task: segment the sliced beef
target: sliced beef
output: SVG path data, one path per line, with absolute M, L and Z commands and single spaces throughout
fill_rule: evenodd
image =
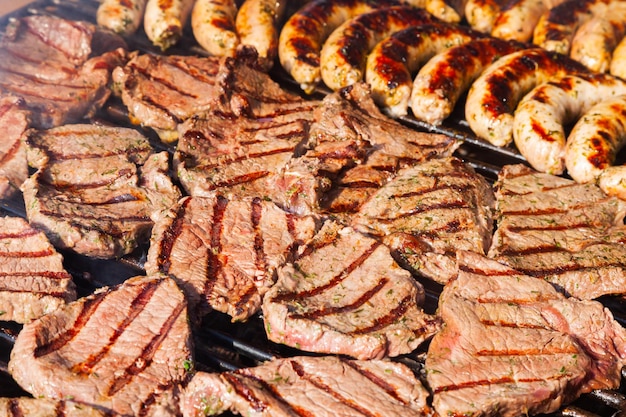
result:
M 103 258 L 114 258 L 130 252 L 142 242 L 148 240 L 153 222 L 150 217 L 153 212 L 169 208 L 180 198 L 180 192 L 173 184 L 168 174 L 169 161 L 167 153 L 154 153 L 147 139 L 136 130 L 125 128 L 94 125 L 68 125 L 44 131 L 31 131 L 27 139 L 29 163 L 38 169 L 22 186 L 28 219 L 35 226 L 45 231 L 55 246 L 71 249 L 80 254 Z
M 77 121 L 95 114 L 108 98 L 110 94 L 109 84 L 113 68 L 124 63 L 126 59 L 125 44 L 121 38 L 115 35 L 99 31 L 96 26 L 88 22 L 72 21 L 52 16 L 40 15 L 33 15 L 17 19 L 9 23 L 4 34 L 0 38 L 0 54 L 3 58 L 0 62 L 0 92 L 21 97 L 32 114 L 31 121 L 33 127 L 47 128 Z
M 56 400 L 71 399 L 76 402 L 96 407 L 119 416 L 179 416 L 179 398 L 180 384 L 188 378 L 187 371 L 192 360 L 191 337 L 188 321 L 186 300 L 175 282 L 170 278 L 158 275 L 133 277 L 117 287 L 104 288 L 87 297 L 74 302 L 24 326 L 16 338 L 8 366 L 12 376 L 23 388 L 34 396 Z
M 428 159 L 451 155 L 461 143 L 447 136 L 415 131 L 382 114 L 372 100 L 369 88 L 365 83 L 357 83 L 327 96 L 315 110 L 314 121 L 310 129 L 309 149 L 303 156 L 290 162 L 275 188 L 282 191 L 277 202 L 293 211 L 322 210 L 347 217 L 359 207 L 372 190 L 393 176 L 396 170 Z
M 526 276 L 504 265 L 473 252 L 459 252 L 459 277 L 447 284 L 440 297 L 438 310 L 445 323 L 442 331 L 434 336 L 429 347 L 425 364 L 427 379 L 433 393 L 433 406 L 439 415 L 514 416 L 552 412 L 581 395 L 594 389 L 617 389 L 621 380 L 621 369 L 626 359 L 626 332 L 613 318 L 610 312 L 598 302 L 566 298 L 545 281 Z
M 495 198 L 490 184 L 470 167 L 458 159 L 449 157 L 429 161 L 398 171 L 397 176 L 371 195 L 353 219 L 352 224 L 356 229 L 379 237 L 391 248 L 394 255 L 404 266 L 439 283 L 445 283 L 456 276 L 456 250 L 469 250 L 485 254 L 491 242 Z
M 87 406 L 70 400 L 62 400 L 56 401 L 39 398 L 20 397 L 18 398 L 0 398 L 0 417 L 28 416 L 29 417 L 108 417 L 110 414 L 96 408 Z
M 319 232 L 304 248 L 296 260 L 278 269 L 278 281 L 265 296 L 262 307 L 266 331 L 270 340 L 307 351 L 349 355 L 358 359 L 380 358 L 409 353 L 439 330 L 440 322 L 439 318 L 425 313 L 420 306 L 424 299 L 424 290 L 411 276 L 409 272 L 401 268 L 396 264 L 387 248 L 378 241 L 345 227 L 334 221 L 327 221 Z
M 0 199 L 7 199 L 12 197 L 17 194 L 22 184 L 28 176 L 28 168 L 25 147 L 22 137 L 29 126 L 30 114 L 25 108 L 23 100 L 15 96 L 6 95 L 0 98 L 0 129 L 3 133 L 3 138 L 0 142 Z
M 302 153 L 308 139 L 308 131 L 313 118 L 313 109 L 318 105 L 317 101 L 301 101 L 264 107 L 263 112 L 257 115 L 238 115 L 232 112 L 212 111 L 191 117 L 179 127 L 180 137 L 174 157 L 174 162 L 179 180 L 189 194 L 196 196 L 206 196 L 218 193 L 228 196 L 258 196 L 276 200 L 275 178 L 292 158 Z
M 606 294 L 624 294 L 626 287 L 626 231 L 624 224 L 625 203 L 617 198 L 608 196 L 594 184 L 579 184 L 571 180 L 534 171 L 522 165 L 506 166 L 500 174 L 497 184 L 497 229 L 489 252 L 489 256 L 525 274 L 547 280 L 567 294 L 584 299 L 593 299 Z
M 252 415 L 261 417 L 296 416 L 328 417 L 333 416 L 427 416 L 431 410 L 426 403 L 428 393 L 409 368 L 399 363 L 377 360 L 365 361 L 341 359 L 333 356 L 319 357 L 307 357 L 302 356 L 269 361 L 259 366 L 221 374 L 197 373 L 183 394 L 183 413 L 185 417 L 195 417 L 220 414 L 230 410 L 244 416 Z
M 260 309 L 262 297 L 275 282 L 275 269 L 294 257 L 297 247 L 312 237 L 316 230 L 316 221 L 309 216 L 301 217 L 287 213 L 271 202 L 259 198 L 229 199 L 220 195 L 212 197 L 186 197 L 156 222 L 145 268 L 147 272 L 161 272 L 174 278 L 184 291 L 189 300 L 192 316 L 197 319 L 212 309 L 229 314 L 235 320 L 245 320 Z
M 11 217 L 0 217 L 0 292 L 0 320 L 27 323 L 48 313 L 76 299 L 76 290 L 71 276 L 65 269 L 63 265 L 63 258 L 53 247 L 44 233 L 33 228 L 23 218 Z
M 178 139 L 177 126 L 195 114 L 217 109 L 238 114 L 257 115 L 268 113 L 262 109 L 267 103 L 274 106 L 300 100 L 298 96 L 286 92 L 264 72 L 255 68 L 252 63 L 255 60 L 243 53 L 236 57 L 218 58 L 214 57 L 138 55 L 131 59 L 126 66 L 114 69 L 113 77 L 115 90 L 129 110 L 131 119 L 140 124 L 155 129 L 163 141 L 170 142 Z

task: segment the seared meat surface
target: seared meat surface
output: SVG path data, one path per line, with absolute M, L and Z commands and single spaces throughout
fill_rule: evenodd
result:
M 84 118 L 93 116 L 109 97 L 111 92 L 109 86 L 112 69 L 126 61 L 125 44 L 121 37 L 99 30 L 92 23 L 72 21 L 45 15 L 33 15 L 17 19 L 9 24 L 0 38 L 0 54 L 3 58 L 0 62 L 0 93 L 11 94 L 22 98 L 31 113 L 31 126 L 43 129 L 79 121 Z
M 65 269 L 63 265 L 63 257 L 54 248 L 44 233 L 31 227 L 24 219 L 16 217 L 0 217 L 0 292 L 0 319 L 4 321 L 14 321 L 20 323 L 27 323 L 48 313 L 76 299 L 76 289 L 71 276 Z
M 185 197 L 168 212 L 156 221 L 145 267 L 148 273 L 162 272 L 174 278 L 184 291 L 190 303 L 190 311 L 193 318 L 197 318 L 214 309 L 228 314 L 235 320 L 245 320 L 260 309 L 262 297 L 275 282 L 275 270 L 293 257 L 298 246 L 312 237 L 316 230 L 316 221 L 309 216 L 302 217 L 287 213 L 271 202 L 259 198 L 231 199 L 220 195 L 212 197 Z
M 188 364 L 192 363 L 191 336 L 188 321 L 186 300 L 174 281 L 165 276 L 135 276 L 117 287 L 104 288 L 89 296 L 74 302 L 24 326 L 16 339 L 9 364 L 10 373 L 20 385 L 34 396 L 57 400 L 71 398 L 77 402 L 97 407 L 120 416 L 179 416 L 179 386 L 187 377 Z
M 391 248 L 395 256 L 401 260 L 401 264 L 417 273 L 443 284 L 457 275 L 456 250 L 469 250 L 485 254 L 491 242 L 495 198 L 490 184 L 466 164 L 455 158 L 440 158 L 400 170 L 392 180 L 374 192 L 352 220 L 352 225 L 358 230 L 378 236 Z
M 0 398 L 0 417 L 26 416 L 31 417 L 107 417 L 109 414 L 102 410 L 69 400 L 60 400 L 56 401 L 39 398 L 21 397 L 17 398 Z
M 319 417 L 344 416 L 348 417 L 371 416 L 429 416 L 430 408 L 426 402 L 428 393 L 409 368 L 399 363 L 377 360 L 363 361 L 342 359 L 333 356 L 313 357 L 300 357 L 273 360 L 256 367 L 218 374 L 200 372 L 195 375 L 183 395 L 182 408 L 185 417 L 195 417 L 221 414 L 229 410 L 241 415 L 252 415 L 262 417 L 293 417 L 306 415 Z
M 549 281 L 565 293 L 583 299 L 592 299 L 608 294 L 624 294 L 626 287 L 626 230 L 624 224 L 625 203 L 617 198 L 608 196 L 593 183 L 579 184 L 571 180 L 537 172 L 521 165 L 507 166 L 502 170 L 497 185 L 497 229 L 489 252 L 489 256 L 525 274 Z
M 0 97 L 0 129 L 3 133 L 2 141 L 0 141 L 0 199 L 7 199 L 15 196 L 28 176 L 28 168 L 25 147 L 22 137 L 29 126 L 30 120 L 30 112 L 25 108 L 24 101 L 20 98 L 15 96 L 7 95 Z
M 169 208 L 180 198 L 180 192 L 172 182 L 168 172 L 168 155 L 164 152 L 155 154 L 146 137 L 133 129 L 92 125 L 67 125 L 43 131 L 31 131 L 27 139 L 29 164 L 38 169 L 22 186 L 27 216 L 31 224 L 44 230 L 56 246 L 69 249 L 81 254 L 102 258 L 114 258 L 130 252 L 142 241 L 147 241 L 153 223 L 150 217 L 153 212 Z
M 566 298 L 545 281 L 524 275 L 502 264 L 472 252 L 459 252 L 459 277 L 446 285 L 439 300 L 439 312 L 445 323 L 441 332 L 434 336 L 428 350 L 425 366 L 428 383 L 433 391 L 433 407 L 440 415 L 513 416 L 550 413 L 581 395 L 594 389 L 614 389 L 619 387 L 622 367 L 626 360 L 626 332 L 599 302 Z
M 348 355 L 360 359 L 372 359 L 409 353 L 439 330 L 440 318 L 425 313 L 421 307 L 424 297 L 424 289 L 411 276 L 409 272 L 399 267 L 393 259 L 388 249 L 378 241 L 329 220 L 313 239 L 301 251 L 296 259 L 278 269 L 278 281 L 266 294 L 262 305 L 266 332 L 270 340 L 298 348 L 307 351 Z

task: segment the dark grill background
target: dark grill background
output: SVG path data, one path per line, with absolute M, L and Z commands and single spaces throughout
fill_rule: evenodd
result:
M 195 342 L 196 368 L 205 371 L 225 371 L 259 364 L 273 357 L 293 356 L 306 353 L 270 342 L 266 338 L 261 317 L 255 316 L 245 323 L 231 323 L 229 317 L 220 313 L 211 313 L 205 319 L 201 328 L 194 335 Z M 524 162 L 523 158 L 514 148 L 498 148 L 476 138 L 468 128 L 462 114 L 452 114 L 443 126 L 436 128 L 418 121 L 409 116 L 402 118 L 402 122 L 419 130 L 438 132 L 453 136 L 464 141 L 457 154 L 491 181 L 495 180 L 500 167 L 506 164 Z M 69 252 L 62 252 L 65 258 L 65 267 L 73 275 L 80 297 L 89 294 L 99 287 L 118 284 L 131 276 L 143 274 L 143 264 L 148 246 L 144 246 L 120 260 L 110 261 L 92 259 Z M 626 416 L 626 371 L 622 371 L 623 385 L 618 391 L 602 390 L 588 394 L 553 415 L 582 417 L 605 416 Z M 0 31 L 11 18 L 31 14 L 51 14 L 75 20 L 84 20 L 94 22 L 98 4 L 97 0 L 64 0 L 48 1 L 40 0 L 7 16 L 0 17 Z M 0 396 L 10 397 L 28 395 L 12 380 L 6 368 L 14 338 L 20 331 L 20 325 L 0 321 Z M 112 98 L 95 118 L 105 123 L 130 126 L 124 106 Z M 183 41 L 166 53 L 184 55 L 206 53 L 197 45 L 188 27 Z M 621 297 L 605 297 L 600 301 L 611 310 L 621 325 L 626 326 L 626 300 Z M 126 39 L 130 50 L 160 53 L 149 41 L 141 28 L 135 35 Z M 421 377 L 422 365 L 427 345 L 414 353 L 394 359 L 411 367 Z M 427 295 L 425 309 L 428 313 L 435 313 L 441 285 L 423 280 Z M 0 213 L 24 217 L 25 213 L 22 199 L 0 201 Z M 295 84 L 277 64 L 270 74 L 286 88 L 299 92 Z M 145 134 L 151 139 L 155 148 L 173 152 L 173 147 L 161 143 L 153 132 L 146 130 Z M 320 96 L 328 92 L 320 89 Z M 623 162 L 623 151 L 619 158 Z

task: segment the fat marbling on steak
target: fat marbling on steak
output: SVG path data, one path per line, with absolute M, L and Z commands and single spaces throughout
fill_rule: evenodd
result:
M 125 43 L 119 36 L 100 30 L 94 25 L 87 22 L 67 20 L 59 17 L 44 15 L 31 15 L 10 21 L 0 39 L 0 93 L 13 95 L 23 98 L 26 106 L 32 113 L 32 126 L 38 128 L 47 128 L 77 121 L 94 115 L 109 97 L 111 92 L 109 86 L 112 70 L 126 61 Z
M 267 103 L 278 104 L 287 104 L 292 101 L 300 101 L 299 97 L 284 90 L 264 72 L 254 67 L 256 57 L 250 49 L 244 48 L 234 57 L 225 57 L 163 56 L 147 54 L 134 55 L 125 66 L 117 67 L 113 72 L 114 90 L 129 110 L 131 120 L 155 130 L 163 141 L 172 142 L 178 139 L 177 126 L 193 115 L 207 111 L 216 109 L 237 114 L 254 114 L 263 113 L 262 107 Z
M 0 320 L 27 323 L 55 310 L 76 299 L 76 289 L 71 276 L 64 268 L 62 255 L 57 252 L 43 232 L 32 227 L 22 218 L 14 217 L 0 217 L 0 286 Z
M 28 176 L 28 168 L 26 156 L 26 149 L 22 137 L 29 127 L 30 119 L 30 113 L 25 107 L 23 99 L 15 96 L 7 95 L 0 97 L 0 129 L 3 133 L 3 138 L 0 144 L 0 199 L 7 199 L 17 195 L 22 184 Z
M 245 320 L 260 309 L 262 297 L 274 283 L 276 269 L 287 261 L 292 259 L 298 247 L 314 235 L 316 228 L 316 220 L 310 216 L 299 216 L 285 212 L 273 203 L 259 198 L 227 198 L 221 195 L 210 197 L 184 197 L 170 210 L 156 220 L 145 266 L 147 272 L 161 272 L 174 278 L 184 291 L 189 301 L 190 314 L 194 320 L 214 309 L 228 314 L 235 320 Z
M 99 409 L 75 402 L 71 400 L 51 400 L 39 398 L 21 397 L 15 398 L 0 398 L 0 417 L 19 417 L 23 416 L 32 417 L 110 417 L 110 413 L 108 413 Z
M 169 162 L 167 152 L 154 153 L 147 138 L 134 129 L 96 125 L 79 124 L 62 126 L 43 131 L 30 130 L 26 140 L 29 164 L 38 170 L 22 185 L 27 217 L 32 224 L 45 231 L 55 246 L 70 249 L 80 254 L 102 258 L 114 258 L 130 252 L 142 241 L 148 240 L 153 223 L 150 217 L 153 212 L 169 208 L 182 196 L 169 177 Z
M 583 299 L 592 299 L 608 294 L 624 294 L 626 290 L 626 229 L 624 225 L 625 203 L 617 198 L 608 196 L 594 183 L 580 184 L 568 179 L 538 172 L 522 165 L 504 166 L 497 183 L 497 229 L 489 252 L 489 256 L 525 274 L 548 281 L 567 294 Z
M 456 250 L 469 250 L 485 254 L 491 242 L 495 198 L 490 184 L 469 166 L 457 158 L 448 157 L 427 161 L 398 171 L 396 176 L 371 195 L 352 219 L 352 226 L 364 233 L 371 233 L 384 241 L 403 265 L 415 272 L 443 284 L 456 276 Z
M 16 338 L 8 366 L 10 373 L 20 386 L 34 396 L 56 400 L 71 399 L 76 402 L 99 408 L 119 416 L 180 416 L 179 405 L 180 384 L 188 378 L 187 371 L 192 360 L 191 336 L 187 314 L 187 305 L 184 295 L 173 280 L 162 275 L 133 277 L 118 286 L 103 288 L 24 326 Z
M 477 253 L 460 251 L 458 255 L 459 271 L 458 277 L 447 284 L 440 297 L 438 311 L 445 323 L 441 332 L 433 337 L 426 356 L 425 367 L 428 383 L 433 392 L 433 407 L 440 416 L 495 416 L 504 417 L 554 412 L 563 405 L 594 389 L 617 389 L 621 381 L 621 370 L 626 362 L 626 331 L 613 318 L 611 312 L 598 302 L 565 297 L 548 282 L 524 275 L 508 267 Z
M 259 366 L 220 374 L 199 372 L 194 376 L 182 395 L 182 408 L 184 417 L 196 417 L 221 414 L 230 411 L 246 416 L 265 417 L 289 417 L 308 416 L 323 417 L 340 416 L 349 417 L 382 416 L 429 416 L 432 412 L 427 403 L 428 393 L 409 368 L 402 364 L 383 360 L 364 361 L 344 359 L 333 356 L 311 357 L 300 356 L 269 361 Z
M 415 281 L 409 272 L 401 268 L 393 259 L 388 248 L 378 241 L 331 220 L 326 222 L 312 240 L 299 251 L 299 255 L 294 261 L 278 268 L 278 281 L 265 295 L 262 307 L 267 336 L 272 341 L 289 345 L 305 351 L 348 355 L 360 359 L 375 359 L 409 353 L 439 330 L 441 322 L 438 317 L 425 313 L 421 307 L 424 297 L 424 291 L 421 285 Z

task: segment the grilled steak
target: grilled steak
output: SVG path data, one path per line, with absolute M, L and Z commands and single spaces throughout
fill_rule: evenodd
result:
M 262 109 L 265 103 L 283 104 L 300 99 L 295 95 L 289 94 L 276 83 L 265 73 L 254 68 L 252 62 L 256 60 L 247 54 L 250 50 L 245 49 L 236 57 L 217 58 L 211 57 L 138 55 L 131 59 L 126 66 L 116 68 L 113 73 L 114 88 L 128 109 L 132 120 L 154 129 L 163 141 L 170 142 L 178 139 L 177 126 L 195 114 L 217 109 L 238 114 L 258 114 L 267 113 Z
M 121 38 L 111 33 L 99 31 L 92 23 L 71 21 L 52 16 L 34 15 L 17 19 L 9 24 L 4 34 L 0 38 L 0 54 L 3 58 L 0 64 L 0 92 L 13 94 L 24 99 L 26 106 L 32 113 L 32 127 L 47 128 L 81 120 L 92 115 L 100 108 L 110 95 L 109 85 L 112 69 L 126 60 L 125 43 Z
M 74 302 L 24 326 L 16 339 L 9 363 L 9 370 L 16 381 L 33 396 L 59 400 L 70 398 L 79 403 L 90 405 L 124 416 L 179 416 L 178 397 L 181 383 L 187 378 L 186 372 L 192 359 L 190 330 L 187 317 L 186 300 L 174 281 L 159 275 L 133 277 L 117 287 L 104 288 L 89 296 Z
M 525 274 L 547 280 L 567 294 L 584 299 L 593 299 L 606 294 L 624 294 L 626 287 L 626 232 L 624 225 L 625 204 L 621 200 L 606 195 L 594 184 L 579 184 L 571 180 L 536 172 L 522 165 L 506 166 L 501 172 L 497 185 L 497 208 L 498 226 L 489 252 L 489 256 Z
M 17 416 L 40 417 L 107 417 L 109 414 L 94 407 L 90 407 L 70 400 L 64 400 L 54 401 L 40 398 L 36 399 L 27 397 L 21 397 L 17 398 L 0 398 L 0 417 L 13 417 Z
M 626 332 L 613 318 L 610 312 L 597 302 L 566 298 L 545 281 L 526 276 L 495 261 L 475 253 L 460 251 L 459 256 L 459 276 L 444 288 L 439 301 L 439 311 L 445 323 L 442 331 L 433 337 L 427 355 L 425 365 L 428 382 L 433 391 L 433 406 L 439 415 L 512 416 L 554 412 L 562 405 L 593 389 L 619 387 L 621 369 L 626 360 Z
M 349 355 L 358 359 L 372 359 L 409 353 L 439 330 L 440 323 L 439 318 L 425 313 L 420 306 L 424 298 L 423 288 L 411 276 L 409 272 L 399 267 L 394 261 L 386 247 L 379 242 L 333 221 L 328 221 L 311 241 L 304 247 L 296 260 L 278 269 L 278 280 L 265 296 L 262 307 L 266 331 L 270 340 L 307 351 Z
M 256 367 L 218 374 L 199 372 L 195 375 L 183 395 L 182 407 L 184 416 L 195 417 L 220 414 L 229 410 L 244 416 L 314 416 L 318 417 L 343 416 L 427 416 L 430 410 L 426 402 L 428 394 L 420 382 L 406 366 L 395 362 L 377 360 L 365 361 L 341 359 L 333 356 L 319 357 L 302 357 L 297 357 L 273 360 Z
M 161 272 L 174 278 L 184 291 L 189 301 L 191 317 L 198 318 L 212 309 L 232 315 L 233 320 L 245 320 L 260 309 L 262 297 L 274 283 L 276 268 L 291 258 L 298 245 L 311 238 L 316 230 L 315 220 L 310 217 L 299 217 L 285 212 L 272 203 L 259 198 L 237 199 L 228 199 L 222 196 L 208 197 L 185 197 L 155 224 L 152 235 L 152 241 L 145 266 L 147 272 Z
M 444 135 L 417 132 L 387 117 L 380 112 L 371 98 L 369 87 L 364 83 L 357 83 L 327 96 L 315 110 L 314 119 L 310 129 L 309 150 L 301 157 L 290 162 L 275 189 L 284 190 L 278 196 L 281 205 L 295 211 L 322 210 L 347 217 L 355 211 L 372 191 L 390 178 L 397 169 L 432 158 L 451 155 L 460 143 Z
M 319 103 L 300 100 L 296 102 L 278 104 L 274 106 L 265 105 L 259 115 L 238 115 L 231 112 L 212 111 L 192 117 L 180 126 L 180 137 L 174 157 L 174 162 L 179 180 L 189 194 L 196 196 L 207 196 L 218 193 L 228 196 L 259 196 L 277 200 L 276 194 L 282 189 L 274 185 L 279 181 L 276 177 L 293 157 L 303 152 L 302 148 L 308 140 L 308 130 L 313 117 L 313 110 Z
M 378 236 L 391 248 L 394 255 L 405 267 L 440 283 L 445 283 L 457 275 L 456 250 L 470 250 L 484 254 L 490 246 L 492 231 L 492 216 L 495 200 L 491 186 L 469 166 L 456 158 L 444 158 L 428 161 L 399 171 L 396 177 L 370 196 L 353 220 L 352 225 L 358 230 Z
M 0 217 L 0 244 L 2 248 L 0 252 L 0 320 L 27 323 L 76 299 L 76 291 L 71 275 L 67 273 L 63 266 L 63 258 L 52 246 L 43 232 L 33 229 L 23 218 L 9 217 Z
M 0 128 L 3 133 L 3 138 L 0 144 L 0 199 L 10 198 L 19 191 L 21 184 L 25 181 L 28 176 L 28 169 L 25 148 L 22 136 L 29 126 L 30 114 L 24 107 L 23 99 L 13 96 L 0 97 Z
M 44 131 L 31 131 L 27 138 L 29 163 L 39 169 L 22 186 L 28 219 L 35 226 L 44 230 L 55 246 L 71 249 L 80 254 L 103 258 L 112 258 L 131 252 L 142 240 L 147 242 L 153 222 L 150 218 L 152 212 L 168 208 L 180 198 L 180 192 L 172 183 L 168 175 L 168 155 L 164 152 L 155 154 L 146 138 L 134 129 L 93 125 L 68 125 Z

